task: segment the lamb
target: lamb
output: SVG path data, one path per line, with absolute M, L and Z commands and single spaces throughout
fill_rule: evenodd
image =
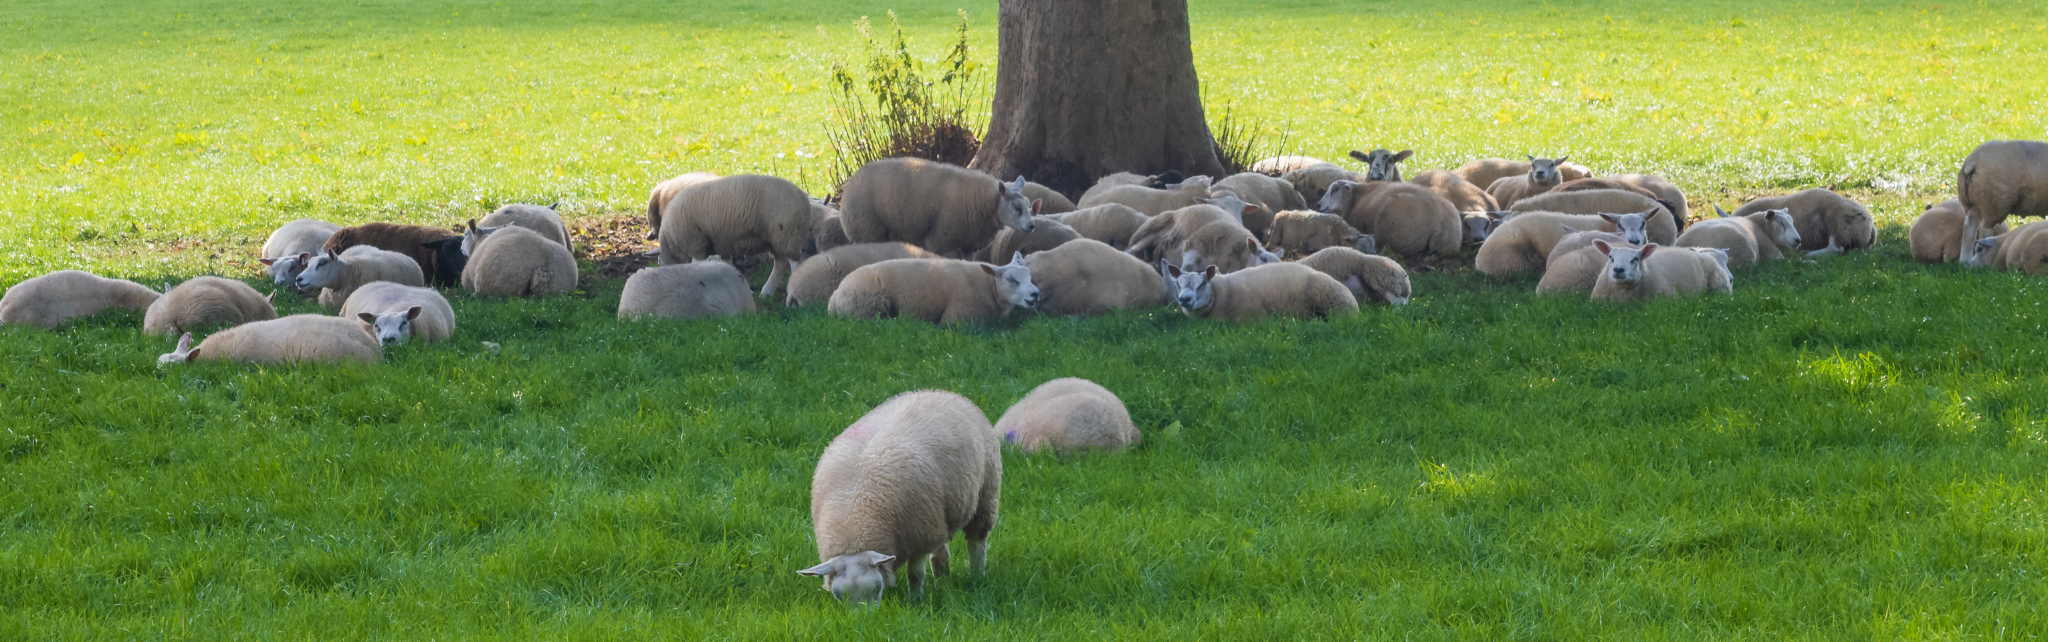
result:
M 1163 276 L 1141 260 L 1101 242 L 1084 239 L 1063 244 L 1057 248 L 1025 257 L 1024 261 L 1040 294 L 1039 309 L 1048 314 L 1092 316 L 1107 314 L 1119 309 L 1152 307 L 1166 304 L 1172 297 L 1171 286 Z
M 1656 211 L 1647 219 L 1645 230 L 1648 242 L 1668 245 L 1675 242 L 1680 229 L 1672 214 L 1674 205 L 1629 191 L 1619 190 L 1592 190 L 1560 193 L 1554 192 L 1533 196 L 1518 202 L 1513 209 L 1517 211 L 1533 211 L 1591 215 L 1610 213 Z
M 1351 247 L 1368 254 L 1372 253 L 1369 248 L 1376 247 L 1370 237 L 1363 234 L 1336 215 L 1302 210 L 1280 212 L 1277 216 L 1267 238 L 1268 246 L 1281 248 L 1285 252 L 1301 255 L 1312 254 L 1328 247 Z
M 1987 267 L 2021 271 L 2031 276 L 2040 276 L 2048 272 L 2048 220 L 2020 226 L 2002 235 L 1979 239 L 1975 252 L 1964 263 L 1971 267 Z
M 1840 253 L 1847 250 L 1864 249 L 1874 245 L 1877 233 L 1872 216 L 1865 207 L 1831 190 L 1815 188 L 1788 195 L 1753 200 L 1739 208 L 1734 215 L 1740 217 L 1768 210 L 1783 209 L 1789 211 L 1802 240 L 1798 250 L 1803 250 L 1810 257 Z
M 814 201 L 813 209 L 817 222 L 812 235 L 812 240 L 806 249 L 806 254 L 812 256 L 844 246 L 852 244 L 845 232 L 840 213 L 835 209 Z
M 1213 265 L 1201 271 L 1184 271 L 1169 265 L 1167 274 L 1176 280 L 1178 301 L 1186 313 L 1197 318 L 1214 318 L 1237 322 L 1246 322 L 1272 316 L 1311 317 L 1336 317 L 1357 314 L 1359 304 L 1347 288 L 1329 275 L 1298 263 L 1274 263 L 1222 275 Z
M 812 483 L 811 514 L 821 563 L 799 574 L 823 578 L 823 588 L 850 605 L 877 604 L 899 569 L 907 571 L 907 591 L 922 596 L 927 560 L 935 577 L 950 573 L 948 542 L 955 532 L 964 532 L 969 548 L 971 573 L 985 573 L 988 537 L 998 518 L 1002 469 L 1000 438 L 977 406 L 961 395 L 928 389 L 899 395 L 876 407 L 835 438 L 820 457 Z
M 1040 184 L 1027 181 L 1019 192 L 1028 200 L 1039 204 L 1038 209 L 1039 213 L 1046 214 L 1057 214 L 1071 212 L 1077 209 L 1075 203 L 1059 192 Z
M 2015 140 L 1994 140 L 1982 144 L 1967 156 L 1958 174 L 1958 199 L 1965 212 L 1965 233 L 1960 240 L 1959 251 L 1964 263 L 1975 265 L 1969 260 L 1976 250 L 1980 230 L 2002 224 L 2008 216 L 2048 216 L 2048 142 Z
M 1544 193 L 1563 183 L 1556 165 L 1564 162 L 1569 157 L 1561 157 L 1556 160 L 1531 156 L 1531 167 L 1527 174 L 1520 176 L 1511 176 L 1498 179 L 1488 186 L 1487 191 L 1502 208 L 1516 209 L 1516 202 L 1528 197 Z
M 1467 213 L 1483 213 L 1496 211 L 1501 209 L 1493 198 L 1481 187 L 1464 180 L 1454 173 L 1443 170 L 1428 170 L 1414 176 L 1409 182 L 1425 187 L 1452 204 L 1457 211 Z
M 1063 455 L 1081 451 L 1120 451 L 1139 444 L 1141 436 L 1121 401 L 1112 393 L 1098 384 L 1080 378 L 1063 378 L 1046 382 L 1032 391 L 1007 410 L 993 428 L 1004 440 L 1028 452 L 1050 448 Z
M 911 245 L 902 243 L 870 243 L 845 245 L 819 254 L 799 264 L 792 274 L 789 285 L 787 305 L 797 306 L 826 301 L 838 287 L 845 277 L 858 268 L 887 260 L 913 258 L 938 259 L 942 257 Z
M 1266 239 L 1275 214 L 1281 211 L 1306 209 L 1306 203 L 1291 185 L 1279 179 L 1253 172 L 1247 172 L 1233 175 L 1215 183 L 1211 190 L 1213 195 L 1234 195 L 1244 202 L 1258 207 L 1257 211 L 1248 211 L 1243 220 L 1244 226 L 1262 240 Z
M 454 311 L 445 297 L 432 288 L 406 286 L 390 282 L 374 282 L 359 288 L 342 307 L 339 316 L 343 318 L 356 318 L 369 325 L 372 334 L 381 344 L 396 344 L 414 336 L 428 343 L 447 341 L 451 336 L 456 323 Z
M 516 225 L 533 231 L 548 239 L 561 244 L 573 253 L 576 249 L 572 237 L 558 212 L 550 207 L 526 204 L 511 204 L 500 207 L 475 224 L 485 234 L 508 225 Z
M 1621 234 L 1628 243 L 1641 245 L 1648 241 L 1647 226 L 1653 214 L 1662 214 L 1661 209 L 1624 215 L 1603 214 L 1583 215 L 1548 212 L 1526 212 L 1510 217 L 1482 243 L 1474 264 L 1480 272 L 1496 277 L 1508 277 L 1520 272 L 1544 269 L 1547 259 L 1568 231 L 1597 229 Z
M 1958 200 L 1951 199 L 1937 204 L 1930 204 L 1914 222 L 1909 232 L 1910 250 L 1914 258 L 1924 263 L 1933 264 L 1959 261 L 1959 239 L 1963 233 L 1964 210 Z M 2009 231 L 2006 225 L 2000 224 L 1988 230 L 1980 230 L 1978 236 L 1987 237 L 2002 235 Z
M 1027 255 L 1052 249 L 1064 243 L 1085 238 L 1071 227 L 1056 220 L 1036 216 L 1031 231 L 1021 233 L 1011 229 L 1003 229 L 985 249 L 989 258 L 1006 256 L 1016 253 Z
M 461 287 L 482 296 L 503 297 L 534 297 L 567 293 L 574 290 L 578 281 L 577 263 L 567 248 L 524 228 L 513 226 L 493 233 L 477 247 L 461 276 Z
M 1689 227 L 1676 241 L 1680 247 L 1719 248 L 1728 254 L 1731 266 L 1751 266 L 1759 262 L 1784 258 L 1787 252 L 1799 246 L 1801 236 L 1788 211 L 1783 209 L 1770 210 L 1740 217 L 1732 217 L 1717 205 L 1716 209 L 1723 218 L 1705 220 Z
M 169 289 L 149 306 L 145 314 L 143 333 L 171 337 L 206 326 L 219 325 L 237 325 L 248 322 L 274 319 L 278 316 L 269 296 L 262 295 L 246 283 L 212 276 L 200 276 Z
M 682 320 L 713 316 L 728 317 L 755 312 L 756 306 L 743 273 L 728 263 L 713 259 L 684 264 L 640 269 L 632 274 L 626 282 L 617 311 L 620 320 L 660 317 Z
M 367 245 L 358 245 L 337 253 L 332 248 L 317 256 L 302 253 L 300 260 L 308 265 L 294 282 L 301 291 L 321 288 L 318 300 L 321 305 L 334 309 L 340 309 L 357 288 L 374 281 L 388 281 L 411 286 L 426 286 L 426 281 L 417 264 L 403 254 L 383 250 Z
M 375 222 L 359 226 L 343 228 L 335 232 L 322 247 L 322 251 L 340 253 L 358 246 L 367 246 L 404 255 L 414 262 L 423 278 L 430 278 L 436 285 L 453 285 L 460 274 L 445 274 L 436 268 L 442 264 L 438 256 L 445 244 L 434 243 L 457 236 L 449 230 L 436 227 Z
M 1452 205 L 1425 187 L 1403 182 L 1370 182 L 1339 181 L 1332 183 L 1318 206 L 1323 212 L 1337 214 L 1355 228 L 1374 237 L 1380 246 L 1410 257 L 1447 253 L 1459 249 L 1462 238 L 1462 220 Z
M 318 253 L 328 239 L 341 228 L 335 224 L 320 220 L 303 218 L 294 220 L 281 226 L 268 237 L 261 251 L 259 261 L 267 267 L 275 285 L 281 287 L 289 285 L 304 267 L 296 258 L 301 253 Z
M 873 162 L 861 168 L 842 186 L 841 219 L 850 240 L 861 243 L 896 241 L 911 243 L 943 256 L 966 256 L 988 243 L 1004 225 L 1029 233 L 1035 206 L 1020 193 L 1026 181 L 1005 184 L 983 173 L 943 163 L 912 158 L 895 158 Z
M 1323 163 L 1293 170 L 1282 175 L 1282 179 L 1292 185 L 1303 198 L 1305 203 L 1317 203 L 1321 201 L 1330 186 L 1338 181 L 1359 181 L 1360 176 L 1332 163 Z
M 1052 217 L 1086 238 L 1102 242 L 1119 249 L 1128 248 L 1134 234 L 1150 217 L 1122 204 L 1108 203 L 1063 214 Z
M 1243 230 L 1242 216 L 1256 208 L 1231 195 L 1219 199 L 1209 200 L 1160 214 L 1144 222 L 1133 234 L 1128 252 L 1149 263 L 1163 256 L 1181 257 L 1187 241 L 1206 226 L 1220 223 Z
M 1527 175 L 1531 171 L 1532 163 L 1528 161 L 1515 161 L 1498 158 L 1487 158 L 1473 161 L 1451 171 L 1468 182 L 1481 187 L 1489 187 L 1500 178 Z M 1566 182 L 1579 180 L 1592 176 L 1592 171 L 1583 165 L 1560 162 L 1558 168 L 1561 179 Z
M 239 325 L 209 336 L 195 348 L 189 332 L 181 337 L 174 352 L 159 356 L 159 364 L 188 363 L 199 360 L 224 360 L 260 364 L 283 365 L 313 363 L 376 363 L 382 360 L 381 346 L 368 327 L 356 319 L 312 314 L 303 314 Z
M 771 271 L 761 290 L 761 297 L 771 297 L 801 258 L 822 215 L 805 192 L 785 179 L 763 175 L 740 175 L 697 184 L 678 193 L 664 211 L 660 253 L 662 265 L 679 265 L 687 260 L 701 260 L 713 255 L 744 257 L 764 253 L 771 254 Z
M 946 259 L 894 259 L 860 267 L 848 274 L 828 301 L 828 313 L 860 319 L 907 317 L 934 323 L 958 323 L 1004 316 L 1014 307 L 1031 307 L 1039 301 L 1040 293 L 1020 255 L 1013 255 L 1011 263 L 1000 267 L 984 263 Z
M 1621 234 L 1603 231 L 1581 231 L 1565 226 L 1566 233 L 1549 254 L 1536 290 L 1537 295 L 1568 294 L 1585 294 L 1591 291 L 1607 264 L 1607 256 L 1592 244 L 1594 240 L 1605 241 L 1611 246 L 1640 247 L 1628 242 Z
M 1596 240 L 1593 245 L 1608 257 L 1608 268 L 1600 272 L 1590 297 L 1597 301 L 1621 302 L 1660 297 L 1684 297 L 1706 292 L 1732 293 L 1732 277 L 1722 259 L 1709 250 L 1686 248 L 1663 248 L 1656 244 L 1645 245 L 1639 249 L 1612 245 L 1605 241 Z
M 677 176 L 661 183 L 651 190 L 647 213 L 648 229 L 647 240 L 659 240 L 663 213 L 668 203 L 683 190 L 696 185 L 720 178 L 717 174 L 705 172 L 695 172 Z
M 1331 164 L 1320 159 L 1306 156 L 1293 155 L 1268 158 L 1255 162 L 1248 170 L 1274 177 L 1280 177 L 1291 171 L 1317 165 Z
M 1412 150 L 1403 150 L 1398 153 L 1383 149 L 1376 149 L 1369 153 L 1354 150 L 1349 153 L 1351 158 L 1368 166 L 1364 182 L 1398 182 L 1403 180 L 1398 164 L 1410 158 L 1413 154 Z
M 1385 257 L 1368 255 L 1348 247 L 1329 247 L 1299 261 L 1299 265 L 1305 266 L 1328 275 L 1345 286 L 1357 301 L 1397 305 L 1405 305 L 1412 298 L 1412 290 L 1407 272 L 1396 262 Z
M 1206 177 L 1195 177 L 1168 189 L 1156 189 L 1135 185 L 1126 185 L 1111 188 L 1090 196 L 1084 196 L 1078 207 L 1086 208 L 1112 203 L 1125 205 L 1148 216 L 1154 216 L 1193 205 L 1211 197 L 1210 189 L 1210 179 Z
M 160 293 L 131 281 L 107 278 L 76 270 L 63 270 L 24 280 L 10 287 L 0 299 L 0 325 L 15 325 L 55 329 L 75 318 L 93 315 L 110 308 L 145 310 L 161 297 Z
M 1157 189 L 1162 189 L 1184 182 L 1185 178 L 1179 171 L 1169 171 L 1162 174 L 1149 176 L 1126 172 L 1119 172 L 1102 177 L 1082 195 L 1082 202 L 1108 189 L 1126 185 L 1135 185 Z

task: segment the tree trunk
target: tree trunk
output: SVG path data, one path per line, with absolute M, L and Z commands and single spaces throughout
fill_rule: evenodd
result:
M 1204 116 L 1192 54 L 1186 0 L 1000 0 L 999 61 L 991 124 L 971 167 L 1007 180 L 1020 175 L 1075 197 L 1100 177 L 1120 170 L 1150 175 L 1177 169 L 1189 175 L 1220 175 L 1223 170 Z

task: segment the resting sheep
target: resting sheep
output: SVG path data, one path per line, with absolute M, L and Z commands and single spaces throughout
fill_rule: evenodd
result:
M 1350 225 L 1375 239 L 1379 247 L 1412 257 L 1453 252 L 1459 248 L 1463 237 L 1461 218 L 1451 204 L 1425 187 L 1403 182 L 1356 182 L 1345 180 L 1332 183 L 1319 203 L 1320 211 L 1339 215 Z
M 1443 170 L 1427 170 L 1416 175 L 1409 182 L 1425 187 L 1453 205 L 1456 211 L 1463 213 L 1482 213 L 1491 212 L 1501 209 L 1493 198 L 1481 187 L 1466 181 L 1451 172 Z
M 1504 177 L 1494 181 L 1486 190 L 1501 208 L 1516 210 L 1516 202 L 1528 197 L 1544 193 L 1561 184 L 1562 180 L 1557 165 L 1564 162 L 1568 157 L 1561 157 L 1557 159 L 1538 158 L 1531 156 L 1529 172 L 1525 175 Z
M 1084 193 L 1078 203 L 1109 189 L 1126 185 L 1136 185 L 1150 188 L 1159 189 L 1177 185 L 1185 181 L 1185 177 L 1178 171 L 1170 171 L 1162 174 L 1149 176 L 1126 172 L 1113 173 L 1102 177 Z
M 1212 225 L 1220 226 L 1206 236 L 1211 246 L 1224 235 L 1250 239 L 1251 235 L 1242 225 L 1242 216 L 1256 208 L 1241 201 L 1234 196 L 1226 196 L 1219 199 L 1209 200 L 1160 214 L 1146 221 L 1134 232 L 1128 252 L 1149 263 L 1160 258 L 1183 259 L 1189 249 L 1188 244 L 1199 232 Z M 1235 247 L 1222 249 L 1235 252 Z M 1241 237 L 1233 230 L 1242 231 Z
M 1504 177 L 1528 175 L 1531 171 L 1532 163 L 1528 161 L 1515 161 L 1499 158 L 1487 158 L 1473 161 L 1451 171 L 1468 182 L 1481 187 L 1489 187 L 1497 180 Z M 1565 182 L 1580 180 L 1592 176 L 1592 171 L 1583 165 L 1561 162 L 1558 166 L 1560 177 Z
M 1281 179 L 1292 185 L 1303 198 L 1304 203 L 1319 203 L 1324 197 L 1329 187 L 1337 181 L 1359 181 L 1362 177 L 1330 162 L 1292 170 L 1282 175 Z
M 565 247 L 522 227 L 508 227 L 489 236 L 476 248 L 461 277 L 462 288 L 480 295 L 494 297 L 534 297 L 573 292 L 578 282 L 578 269 L 574 258 Z
M 1604 241 L 1611 246 L 1640 247 L 1627 242 L 1621 234 L 1603 231 L 1580 231 L 1566 226 L 1566 233 L 1549 254 L 1536 290 L 1537 295 L 1568 294 L 1585 294 L 1591 291 L 1598 279 L 1600 271 L 1606 268 L 1608 257 L 1592 244 L 1595 240 Z
M 1118 451 L 1137 445 L 1141 438 L 1124 405 L 1113 393 L 1093 382 L 1076 378 L 1061 378 L 1040 385 L 1008 409 L 993 428 L 1006 441 L 1029 453 L 1049 448 L 1063 455 L 1081 451 Z
M 1984 143 L 1966 157 L 1958 174 L 1958 199 L 1965 212 L 1965 233 L 1958 246 L 1965 264 L 1975 264 L 1969 260 L 1976 250 L 1979 231 L 2004 223 L 2008 216 L 2048 216 L 2048 143 L 2022 140 L 1997 140 Z
M 908 317 L 935 323 L 958 323 L 1005 316 L 1014 307 L 1032 307 L 1041 297 L 1021 256 L 1013 255 L 1011 263 L 1000 267 L 984 263 L 946 259 L 894 259 L 860 267 L 846 276 L 828 301 L 828 313 L 858 319 Z
M 621 320 L 657 317 L 684 320 L 710 316 L 728 317 L 755 312 L 756 307 L 744 275 L 728 263 L 715 259 L 638 270 L 630 276 L 624 286 L 616 316 Z
M 1495 277 L 1507 277 L 1520 272 L 1543 270 L 1549 257 L 1557 245 L 1569 231 L 1597 229 L 1621 234 L 1628 243 L 1639 245 L 1647 242 L 1648 236 L 1646 229 L 1651 215 L 1663 215 L 1662 209 L 1650 212 L 1616 215 L 1611 214 L 1585 215 L 1548 212 L 1526 212 L 1510 217 L 1483 242 L 1476 256 L 1475 265 L 1480 272 Z
M 1914 258 L 1923 263 L 1934 264 L 1958 261 L 1964 216 L 1964 210 L 1958 200 L 1952 199 L 1936 204 L 1930 204 L 1914 222 L 1909 233 L 1910 251 Z M 2009 231 L 2006 225 L 2000 224 L 1988 230 L 1980 230 L 1977 236 L 1986 237 L 2001 235 Z
M 851 240 L 847 237 L 840 213 L 826 205 L 814 202 L 813 209 L 817 221 L 810 244 L 806 248 L 807 255 L 814 255 L 844 246 L 852 244 Z
M 1169 265 L 1167 274 L 1176 280 L 1177 291 L 1176 299 L 1187 314 L 1196 318 L 1213 318 L 1237 322 L 1246 322 L 1273 316 L 1304 317 L 1333 317 L 1354 315 L 1358 310 L 1358 302 L 1346 287 L 1327 274 L 1297 263 L 1275 263 L 1221 275 L 1213 265 L 1201 271 L 1184 271 Z
M 1248 204 L 1256 206 L 1257 210 L 1248 210 L 1243 218 L 1243 225 L 1262 241 L 1266 238 L 1275 214 L 1281 211 L 1306 209 L 1306 203 L 1291 185 L 1279 179 L 1253 172 L 1247 172 L 1233 175 L 1215 183 L 1211 190 L 1213 196 L 1233 195 Z
M 74 318 L 89 316 L 110 308 L 145 310 L 161 297 L 160 293 L 131 281 L 107 278 L 76 270 L 63 270 L 24 280 L 9 288 L 0 299 L 0 325 L 20 325 L 54 330 Z
M 799 306 L 828 300 L 846 276 L 858 268 L 887 260 L 916 258 L 935 259 L 943 258 L 907 243 L 883 243 L 853 244 L 832 249 L 805 260 L 793 271 L 788 291 L 787 305 Z
M 1724 218 L 1704 220 L 1689 227 L 1677 240 L 1679 247 L 1718 248 L 1727 253 L 1730 265 L 1744 267 L 1755 265 L 1759 262 L 1783 258 L 1800 244 L 1801 236 L 1788 211 L 1782 209 L 1762 211 L 1745 216 L 1731 216 L 1716 204 L 1716 209 Z
M 1398 182 L 1403 180 L 1398 164 L 1410 158 L 1413 154 L 1412 150 L 1403 150 L 1397 153 L 1384 149 L 1376 149 L 1369 153 L 1354 150 L 1349 153 L 1350 157 L 1368 166 L 1368 170 L 1364 175 L 1364 182 L 1376 182 L 1381 181 Z
M 2040 276 L 2048 272 L 2048 220 L 2020 226 L 2002 235 L 1978 239 L 1977 250 L 1965 264 L 1972 267 L 1986 267 L 2023 272 L 2031 276 Z
M 370 326 L 370 331 L 381 344 L 401 343 L 413 336 L 430 343 L 448 341 L 456 324 L 454 312 L 448 301 L 435 288 L 415 287 L 380 281 L 365 285 L 357 290 L 342 307 L 339 316 L 343 318 L 355 318 Z
M 1600 189 L 1620 189 L 1637 193 L 1656 200 L 1670 208 L 1680 228 L 1689 223 L 1689 212 L 1685 194 L 1677 186 L 1661 176 L 1645 174 L 1622 174 L 1603 177 L 1574 180 L 1569 179 L 1550 191 L 1555 192 L 1586 191 Z
M 1135 233 L 1150 217 L 1122 204 L 1109 203 L 1050 217 L 1070 227 L 1085 238 L 1102 242 L 1121 250 L 1129 247 Z
M 668 203 L 683 190 L 696 185 L 720 178 L 717 174 L 705 172 L 697 172 L 680 175 L 662 182 L 651 190 L 647 211 L 648 233 L 647 240 L 659 240 L 663 213 Z
M 1031 231 L 1033 204 L 1020 193 L 1025 181 L 1003 183 L 983 173 L 948 164 L 912 158 L 895 158 L 871 162 L 854 173 L 842 187 L 841 221 L 850 240 L 857 243 L 896 241 L 910 243 L 942 256 L 963 257 L 986 245 L 1003 226 L 1026 232 Z
M 1077 209 L 1075 203 L 1059 192 L 1043 185 L 1027 181 L 1019 192 L 1028 200 L 1037 204 L 1037 212 L 1041 214 L 1058 214 L 1071 212 Z
M 259 261 L 266 266 L 274 284 L 279 287 L 289 286 L 304 266 L 297 261 L 297 255 L 304 253 L 318 253 L 330 237 L 342 227 L 335 224 L 315 219 L 296 219 L 281 226 L 268 237 L 262 249 Z
M 1372 238 L 1361 233 L 1336 215 L 1303 210 L 1278 213 L 1267 239 L 1268 247 L 1277 247 L 1288 253 L 1299 255 L 1308 255 L 1328 247 L 1350 247 L 1369 254 L 1376 246 Z
M 823 213 L 813 208 L 815 204 L 801 189 L 783 178 L 763 175 L 740 175 L 709 181 L 682 190 L 670 201 L 662 216 L 661 265 L 677 265 L 711 256 L 746 257 L 764 253 L 771 254 L 771 271 L 761 290 L 761 297 L 772 297 L 802 255 Z
M 1735 216 L 1745 216 L 1768 210 L 1788 210 L 1803 241 L 1796 249 L 1805 251 L 1807 256 L 1819 256 L 1838 253 L 1848 250 L 1865 249 L 1874 245 L 1877 233 L 1872 216 L 1865 207 L 1829 189 L 1815 188 L 1788 195 L 1756 199 L 1745 204 L 1735 212 Z
M 1145 215 L 1152 216 L 1190 206 L 1210 197 L 1210 179 L 1206 177 L 1195 177 L 1170 188 L 1157 189 L 1136 185 L 1116 186 L 1084 198 L 1078 203 L 1079 207 L 1086 208 L 1112 203 L 1125 205 Z
M 515 225 L 535 232 L 543 237 L 561 244 L 573 254 L 576 250 L 572 237 L 558 212 L 551 207 L 527 204 L 511 204 L 500 207 L 474 224 L 481 230 L 496 230 L 508 225 Z
M 1608 267 L 1600 272 L 1591 295 L 1595 301 L 1621 302 L 1661 297 L 1685 297 L 1705 292 L 1732 293 L 1732 276 L 1722 258 L 1711 251 L 1692 248 L 1667 248 L 1654 244 L 1634 248 L 1611 245 L 1605 241 L 1594 241 L 1595 247 L 1608 257 Z
M 984 259 L 1007 256 L 1016 253 L 1027 255 L 1051 249 L 1067 242 L 1085 238 L 1068 225 L 1046 217 L 1035 217 L 1031 232 L 1019 232 L 1013 229 L 1002 229 L 981 253 Z
M 1647 219 L 1645 229 L 1648 242 L 1668 245 L 1676 241 L 1680 228 L 1673 217 L 1671 205 L 1630 191 L 1618 190 L 1591 190 L 1565 193 L 1552 192 L 1527 198 L 1517 203 L 1514 211 L 1533 211 L 1589 215 L 1612 213 L 1655 211 Z
M 1328 247 L 1301 260 L 1298 264 L 1329 275 L 1345 287 L 1359 303 L 1379 303 L 1393 305 L 1406 305 L 1413 295 L 1408 274 L 1397 262 L 1382 256 L 1368 255 L 1348 247 Z
M 211 276 L 201 276 L 189 280 L 169 290 L 149 306 L 145 314 L 143 333 L 171 337 L 208 326 L 223 325 L 237 325 L 248 322 L 274 319 L 278 317 L 270 296 L 260 294 L 244 282 Z
M 1025 257 L 1023 261 L 1040 293 L 1039 309 L 1047 314 L 1092 316 L 1110 313 L 1117 309 L 1152 307 L 1166 304 L 1173 298 L 1168 282 L 1161 274 L 1139 259 L 1100 242 L 1084 239 L 1063 244 L 1057 248 Z
M 446 245 L 438 242 L 458 237 L 448 229 L 428 226 L 406 225 L 375 222 L 353 227 L 343 228 L 335 232 L 322 247 L 323 251 L 341 253 L 358 246 L 366 246 L 403 255 L 414 261 L 422 277 L 438 285 L 453 285 L 461 273 L 445 273 L 439 268 L 444 264 L 439 257 Z
M 222 360 L 275 365 L 314 363 L 377 363 L 382 359 L 381 346 L 368 327 L 357 319 L 311 314 L 303 314 L 243 324 L 217 332 L 194 348 L 189 332 L 181 337 L 174 352 L 159 356 L 159 364 L 187 363 L 199 360 Z
M 1313 166 L 1331 164 L 1320 159 L 1312 157 L 1295 155 L 1268 158 L 1255 162 L 1248 170 L 1274 177 L 1279 177 L 1295 170 Z
M 317 256 L 301 255 L 300 260 L 308 265 L 295 280 L 296 287 L 303 291 L 321 289 L 318 299 L 320 304 L 331 309 L 340 309 L 354 291 L 362 286 L 375 281 L 388 281 L 411 286 L 425 286 L 427 282 L 415 263 L 403 254 L 383 250 L 367 245 L 358 245 L 337 253 L 332 248 Z

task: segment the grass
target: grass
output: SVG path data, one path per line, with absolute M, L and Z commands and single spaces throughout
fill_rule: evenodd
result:
M 1908 262 L 1902 223 L 1941 193 L 1956 160 L 1985 137 L 2048 137 L 2048 106 L 2016 89 L 2041 85 L 2042 3 L 1721 3 L 1388 5 L 1194 2 L 1196 58 L 1212 100 L 1326 158 L 1354 147 L 1416 147 L 1415 170 L 1482 155 L 1561 150 L 1600 168 L 1667 172 L 1702 203 L 1804 185 L 1840 186 L 1875 204 L 1884 233 L 1877 251 L 1738 272 L 1736 295 L 1619 308 L 1531 296 L 1532 279 L 1498 284 L 1461 271 L 1416 275 L 1417 302 L 1333 322 L 1202 323 L 1159 309 L 1084 321 L 1028 317 L 959 328 L 844 322 L 811 309 L 690 323 L 617 323 L 618 280 L 593 280 L 574 296 L 511 303 L 452 296 L 461 324 L 450 344 L 396 348 L 378 368 L 155 367 L 169 342 L 138 336 L 139 314 L 112 313 L 54 332 L 0 330 L 0 638 L 1011 638 L 2040 639 L 2048 603 L 2043 285 L 2038 279 Z M 290 217 L 448 222 L 509 201 L 560 201 L 578 217 L 631 212 L 652 181 L 687 170 L 774 171 L 821 191 L 828 66 L 854 47 L 852 20 L 892 8 L 936 59 L 956 3 L 267 4 L 142 2 L 99 5 L 27 1 L 0 10 L 0 284 L 65 267 L 154 281 L 217 272 L 250 278 L 261 235 Z M 815 562 L 807 510 L 810 467 L 830 437 L 882 399 L 920 386 L 958 390 L 995 415 L 1044 379 L 1085 376 L 1123 395 L 1147 443 L 1118 457 L 1006 456 L 1005 499 L 987 577 L 941 579 L 923 604 L 892 597 L 877 613 L 848 612 L 793 572 Z M 990 60 L 992 2 L 967 5 Z

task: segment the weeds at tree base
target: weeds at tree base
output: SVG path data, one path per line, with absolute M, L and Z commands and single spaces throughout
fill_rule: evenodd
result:
M 877 160 L 901 157 L 922 158 L 965 166 L 979 150 L 984 125 L 977 126 L 969 119 L 970 106 L 985 106 L 993 90 L 972 58 L 968 37 L 969 20 L 963 9 L 952 49 L 937 65 L 938 79 L 927 81 L 923 62 L 912 55 L 895 12 L 889 12 L 892 42 L 887 47 L 878 44 L 865 17 L 856 24 L 865 42 L 864 78 L 856 78 L 857 69 L 844 62 L 833 65 L 831 79 L 840 92 L 840 105 L 825 128 L 833 149 L 833 185 L 841 184 L 862 166 Z

